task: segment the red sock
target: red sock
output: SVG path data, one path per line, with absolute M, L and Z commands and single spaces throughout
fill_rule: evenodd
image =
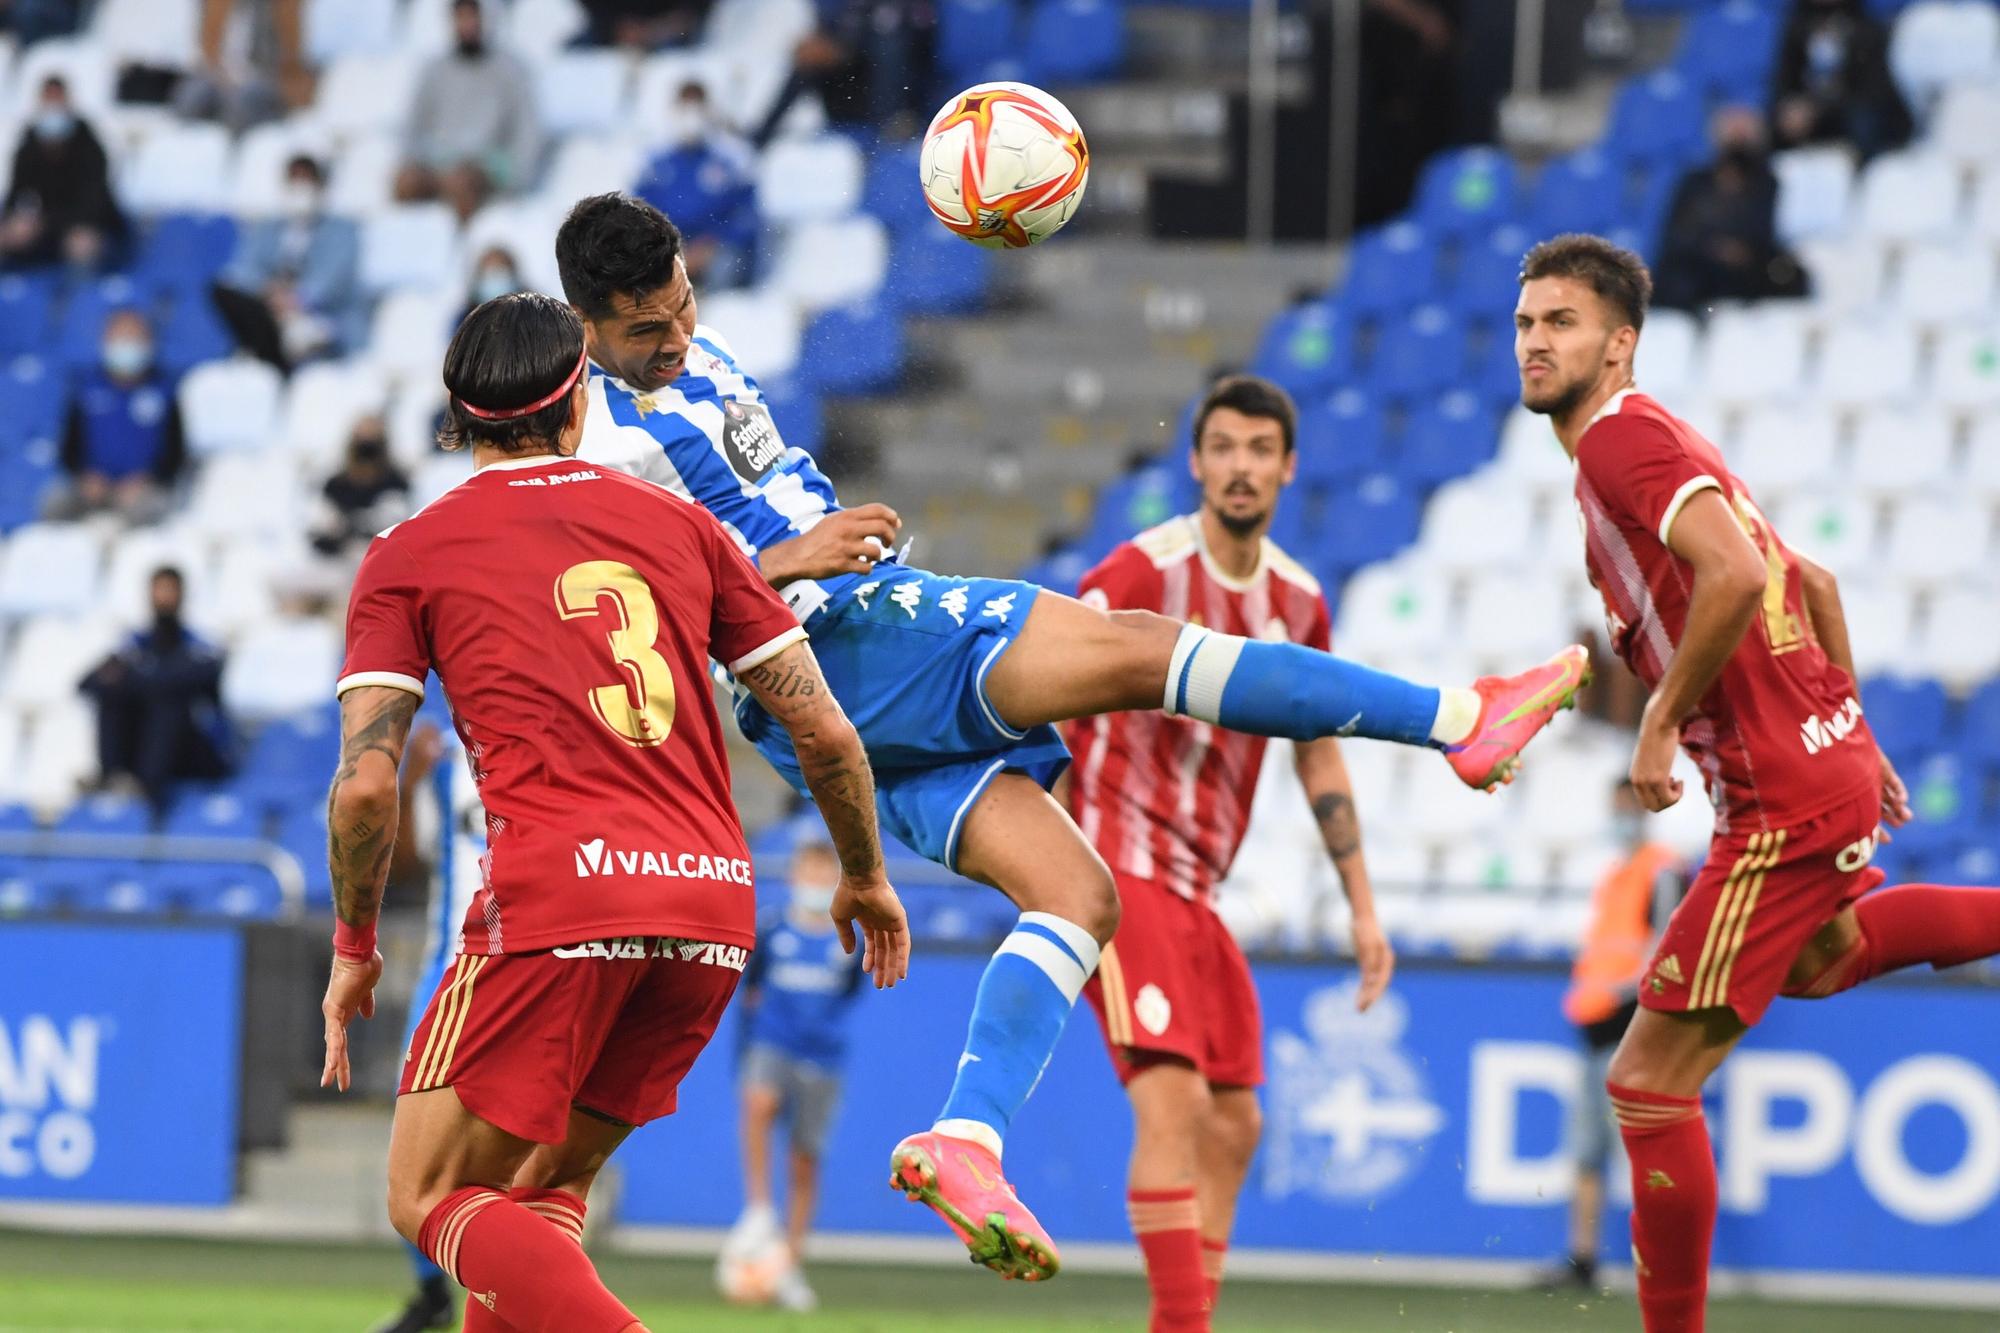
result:
M 1164 1191 L 1128 1191 L 1128 1214 L 1143 1255 L 1153 1302 L 1149 1333 L 1207 1333 L 1209 1326 L 1195 1190 L 1190 1188 Z
M 1713 1154 L 1698 1098 L 1681 1098 L 1607 1084 L 1630 1163 L 1634 1204 L 1632 1223 L 1634 1257 L 1645 1333 L 1702 1333 L 1710 1249 L 1717 1213 L 1717 1181 Z
M 1874 892 L 1862 897 L 1854 907 L 1861 937 L 1851 949 L 1804 986 L 1787 989 L 1787 994 L 1802 998 L 1821 998 L 1838 993 L 1885 973 L 1928 961 L 1934 968 L 1952 967 L 2000 953 L 2000 889 L 1912 884 Z
M 1208 1302 L 1211 1311 L 1217 1306 L 1219 1299 L 1219 1290 L 1223 1280 L 1228 1245 L 1228 1241 L 1203 1237 L 1201 1241 L 1203 1273 L 1205 1277 Z
M 420 1230 L 419 1248 L 470 1293 L 467 1308 L 480 1303 L 519 1333 L 619 1333 L 638 1322 L 636 1316 L 605 1288 L 572 1233 L 552 1225 L 549 1218 L 491 1188 L 472 1186 L 455 1191 L 435 1207 Z
M 509 1192 L 509 1198 L 545 1219 L 581 1244 L 583 1220 L 587 1210 L 583 1201 L 564 1191 L 517 1188 Z M 514 1326 L 501 1318 L 481 1301 L 469 1299 L 466 1304 L 460 1333 L 515 1333 Z

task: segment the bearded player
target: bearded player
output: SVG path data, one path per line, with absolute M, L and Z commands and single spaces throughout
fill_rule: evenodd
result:
M 719 332 L 700 326 L 676 228 L 656 208 L 618 194 L 581 200 L 558 231 L 557 260 L 566 297 L 584 320 L 595 365 L 582 458 L 653 480 L 704 506 L 728 527 L 812 635 L 817 657 L 868 748 L 882 825 L 919 854 L 1004 891 L 1023 913 L 985 971 L 950 1093 L 932 1129 L 909 1136 L 892 1151 L 892 1183 L 939 1212 L 979 1262 L 1011 1278 L 1047 1279 L 1060 1265 L 1053 1242 L 1005 1181 L 1000 1164 L 1005 1130 L 1034 1087 L 1119 915 L 1114 881 L 1047 788 L 1069 761 L 1055 722 L 1123 709 L 1156 709 L 1249 733 L 1311 740 L 1340 733 L 1439 747 L 1468 784 L 1493 787 L 1510 776 L 1521 748 L 1584 684 L 1587 660 L 1578 647 L 1518 676 L 1441 690 L 1412 684 L 1294 643 L 1263 642 L 1141 611 L 1108 613 L 1021 581 L 937 576 L 892 554 L 897 517 L 881 504 L 846 511 L 808 453 L 784 445 L 758 390 Z M 791 742 L 759 699 L 738 696 L 739 728 L 796 788 L 801 775 Z
M 674 1111 L 678 1085 L 711 1036 L 754 944 L 754 887 L 706 672 L 710 657 L 725 662 L 791 732 L 842 863 L 832 913 L 850 947 L 858 918 L 878 986 L 904 975 L 909 940 L 901 906 L 883 874 L 868 768 L 858 738 L 827 690 L 798 624 L 711 516 L 658 488 L 574 460 L 586 407 L 583 330 L 565 304 L 527 293 L 485 303 L 465 319 L 446 356 L 446 444 L 472 447 L 474 475 L 372 543 L 355 580 L 340 680 L 343 750 L 329 800 L 329 854 L 336 911 L 335 960 L 325 1000 L 325 1082 L 348 1087 L 347 1024 L 373 1012 L 376 921 L 398 821 L 398 764 L 430 671 L 445 691 L 488 818 L 483 884 L 461 924 L 462 949 L 414 1032 L 400 1083 L 389 1155 L 389 1214 L 397 1230 L 467 1291 L 467 1333 L 644 1333 L 635 1315 L 604 1287 L 581 1247 L 587 1193 L 599 1169 L 634 1127 Z
M 1213 887 L 1227 872 L 1247 828 L 1266 741 L 1188 718 L 1134 712 L 1089 718 L 1066 729 L 1075 756 L 1069 800 L 1079 827 L 1114 872 L 1123 909 L 1120 927 L 1086 990 L 1135 1113 L 1135 1138 L 1128 1176 L 1128 1209 L 1152 1291 L 1152 1333 L 1205 1333 L 1219 1288 L 1237 1199 L 1261 1134 L 1262 1030 L 1257 995 L 1243 952 L 1213 908 Z M 1296 412 L 1286 393 L 1266 380 L 1245 376 L 1223 379 L 1207 395 L 1196 414 L 1189 466 L 1203 493 L 1198 513 L 1169 519 L 1117 548 L 1081 581 L 1079 598 L 1099 610 L 1142 609 L 1250 638 L 1330 649 L 1330 616 L 1318 582 L 1267 537 L 1281 492 L 1296 475 Z M 1297 744 L 1296 769 L 1352 908 L 1354 949 L 1362 974 L 1359 1006 L 1365 1010 L 1387 987 L 1394 953 L 1376 918 L 1348 775 L 1334 737 Z
M 1651 688 L 1629 774 L 1642 805 L 1658 812 L 1683 795 L 1670 770 L 1678 744 L 1702 771 L 1718 820 L 1705 866 L 1672 916 L 1640 984 L 1640 1009 L 1612 1059 L 1607 1084 L 1632 1169 L 1634 1255 L 1647 1333 L 1689 1333 L 1703 1328 L 1709 1255 L 1717 1208 L 1716 1170 L 1699 1100 L 1701 1086 L 1777 995 L 1824 998 L 1894 969 L 1925 963 L 1946 968 L 2000 952 L 2000 891 L 1919 885 L 1877 890 L 1884 876 L 1868 864 L 1878 843 L 1910 817 L 1907 792 L 1862 717 L 1846 621 L 1833 575 L 1785 545 L 1712 445 L 1635 386 L 1632 363 L 1652 284 L 1639 257 L 1595 236 L 1565 235 L 1539 245 L 1525 256 L 1515 320 L 1523 405 L 1547 417 L 1574 464 L 1588 570 L 1604 601 L 1614 649 Z

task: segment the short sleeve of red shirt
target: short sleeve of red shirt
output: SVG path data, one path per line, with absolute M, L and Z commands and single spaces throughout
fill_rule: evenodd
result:
M 1315 596 L 1312 624 L 1303 642 L 1305 646 L 1324 652 L 1331 652 L 1330 613 L 1324 595 Z
M 359 567 L 349 603 L 346 626 L 346 656 L 335 688 L 336 696 L 362 686 L 388 686 L 423 695 L 425 677 L 432 664 L 422 623 L 421 591 L 412 560 L 401 546 L 386 536 L 372 541 Z
M 791 611 L 717 522 L 703 512 L 695 515 L 708 549 L 713 591 L 709 654 L 737 676 L 807 637 Z
M 1590 427 L 1577 453 L 1577 464 L 1582 477 L 1603 504 L 1616 515 L 1653 531 L 1666 546 L 1673 522 L 1690 498 L 1705 488 L 1721 489 L 1722 481 L 1655 422 L 1613 415 Z
M 1134 545 L 1128 543 L 1118 547 L 1079 581 L 1078 595 L 1081 600 L 1101 610 L 1119 609 L 1160 610 L 1165 588 L 1159 570 L 1145 554 Z

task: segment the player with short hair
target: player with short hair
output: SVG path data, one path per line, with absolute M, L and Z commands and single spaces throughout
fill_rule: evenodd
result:
M 885 505 L 843 509 L 810 455 L 784 444 L 757 387 L 718 332 L 701 326 L 674 224 L 647 203 L 610 193 L 579 201 L 558 231 L 557 258 L 565 295 L 584 320 L 595 367 L 582 457 L 653 480 L 704 506 L 726 525 L 812 633 L 818 656 L 870 752 L 882 825 L 918 853 L 1003 891 L 1024 912 L 983 975 L 952 1089 L 932 1130 L 907 1137 L 892 1153 L 892 1182 L 937 1210 L 980 1262 L 1011 1278 L 1046 1279 L 1060 1265 L 1053 1242 L 1007 1184 L 999 1162 L 1006 1128 L 1033 1088 L 1119 914 L 1115 886 L 1102 861 L 1046 789 L 1069 761 L 1055 722 L 1123 709 L 1157 709 L 1252 733 L 1310 740 L 1339 733 L 1438 747 L 1472 786 L 1495 786 L 1510 776 L 1521 749 L 1587 679 L 1587 656 L 1576 647 L 1518 676 L 1440 690 L 1416 685 L 1296 644 L 1260 642 L 1140 611 L 1107 613 L 1022 581 L 941 576 L 907 564 L 891 549 L 899 521 Z M 738 696 L 740 729 L 796 788 L 801 774 L 790 743 L 759 700 Z
M 480 305 L 460 327 L 445 358 L 446 444 L 473 449 L 474 475 L 372 543 L 355 578 L 341 678 L 342 753 L 329 798 L 329 856 L 338 926 L 326 999 L 324 1083 L 348 1087 L 347 1024 L 370 1014 L 382 965 L 374 933 L 398 816 L 398 765 L 428 672 L 437 672 L 487 813 L 484 881 L 461 925 L 462 949 L 416 1030 L 400 1081 L 388 1166 L 390 1220 L 468 1292 L 467 1329 L 623 1333 L 644 1327 L 602 1284 L 580 1246 L 586 1197 L 599 1168 L 635 1126 L 674 1111 L 678 1085 L 712 1034 L 754 943 L 754 883 L 706 673 L 710 657 L 723 661 L 795 739 L 806 779 L 838 847 L 843 870 L 832 913 L 848 944 L 859 921 L 876 985 L 891 985 L 907 971 L 908 925 L 883 871 L 866 758 L 793 618 L 710 515 L 674 496 L 573 458 L 585 418 L 583 329 L 565 304 L 523 293 Z
M 1902 966 L 1950 967 L 2000 952 L 2000 892 L 1916 884 L 1878 891 L 1884 874 L 1868 865 L 1877 845 L 1911 816 L 1906 790 L 1862 717 L 1846 620 L 1833 574 L 1786 546 L 1711 443 L 1636 387 L 1632 364 L 1652 285 L 1642 259 L 1596 236 L 1564 235 L 1535 246 L 1524 259 L 1515 322 L 1523 405 L 1547 417 L 1574 464 L 1588 570 L 1604 601 L 1613 648 L 1651 689 L 1629 773 L 1642 805 L 1657 812 L 1682 796 L 1671 767 L 1678 744 L 1702 772 L 1718 818 L 1708 859 L 1659 940 L 1640 989 L 1640 1009 L 1614 1055 L 1607 1084 L 1632 1168 L 1634 1253 L 1648 1333 L 1685 1333 L 1702 1328 L 1717 1197 L 1715 1166 L 1698 1096 L 1704 1082 L 1777 995 L 1820 999 Z
M 1146 1263 L 1154 1333 L 1206 1333 L 1219 1288 L 1238 1196 L 1260 1138 L 1263 1033 L 1256 990 L 1244 953 L 1214 908 L 1213 892 L 1243 842 L 1264 757 L 1266 739 L 1155 712 L 1127 712 L 1085 719 L 1066 728 L 1074 754 L 1069 804 L 1082 831 L 1113 870 L 1123 908 L 1120 929 L 1086 991 L 1132 1106 L 1136 1132 L 1128 1173 L 1128 1213 Z M 1299 463 L 1295 407 L 1282 389 L 1260 378 L 1232 375 L 1211 387 L 1195 416 L 1188 466 L 1203 491 L 1198 512 L 1169 519 L 1119 546 L 1081 580 L 1079 597 L 1098 610 L 1150 610 L 1248 638 L 1330 650 L 1330 615 L 1318 581 L 1267 536 L 1279 502 Z M 1330 735 L 1296 745 L 1296 770 L 1352 909 L 1354 951 L 1361 971 L 1359 1006 L 1365 1010 L 1388 986 L 1395 957 L 1376 916 L 1347 769 Z

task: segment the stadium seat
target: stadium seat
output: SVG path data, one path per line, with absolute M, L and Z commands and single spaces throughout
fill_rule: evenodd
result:
M 135 212 L 147 215 L 174 212 L 207 212 L 227 207 L 228 168 L 232 149 L 230 134 L 223 126 L 211 124 L 179 124 L 148 136 L 120 174 L 120 202 Z
M 307 0 L 304 29 L 306 51 L 314 63 L 321 65 L 345 56 L 381 54 L 395 50 L 400 33 L 398 0 Z
M 82 614 L 95 605 L 100 583 L 102 552 L 99 538 L 90 526 L 80 523 L 33 523 L 15 531 L 0 554 L 0 615 L 20 617 L 59 613 Z
M 8 354 L 46 351 L 53 319 L 54 282 L 44 274 L 30 273 L 0 275 L 0 351 Z
M 1502 472 L 1488 471 L 1442 485 L 1425 508 L 1417 553 L 1432 569 L 1456 575 L 1524 563 L 1538 536 L 1533 495 Z
M 1503 425 L 1496 466 L 1520 484 L 1539 491 L 1558 490 L 1566 494 L 1573 490 L 1574 469 L 1547 419 L 1517 405 L 1511 408 Z
M 927 220 L 921 224 L 901 229 L 893 238 L 886 292 L 888 299 L 905 313 L 924 315 L 963 314 L 978 309 L 991 286 L 995 253 L 968 243 Z
M 534 71 L 543 128 L 552 135 L 612 133 L 622 128 L 627 114 L 626 96 L 631 76 L 631 60 L 622 50 L 601 48 L 566 51 L 540 64 Z
M 1785 543 L 1819 562 L 1844 579 L 1852 575 L 1871 574 L 1878 570 L 1876 535 L 1877 513 L 1875 504 L 1849 491 L 1798 494 L 1766 511 Z
M 589 15 L 576 0 L 515 0 L 507 15 L 506 34 L 508 46 L 523 58 L 531 61 L 543 58 L 565 47 L 583 31 Z
M 1885 249 L 1878 241 L 1851 235 L 1804 241 L 1798 246 L 1799 258 L 1810 276 L 1812 302 L 1823 316 L 1836 319 L 1854 312 L 1872 309 L 1884 289 Z
M 1769 76 L 1781 21 L 1780 9 L 1754 0 L 1729 0 L 1696 13 L 1688 22 L 1674 66 L 1716 102 L 1762 105 L 1768 95 Z
M 1492 322 L 1512 310 L 1519 293 L 1519 274 L 1523 257 L 1538 235 L 1519 225 L 1505 223 L 1483 236 L 1465 238 L 1458 247 L 1452 280 L 1441 290 L 1440 299 L 1450 303 L 1471 327 Z
M 334 159 L 327 187 L 327 207 L 332 213 L 353 218 L 366 218 L 392 206 L 395 180 L 402 154 L 401 145 L 393 135 L 378 133 L 358 136 L 346 145 Z
M 1776 226 L 1779 237 L 1790 244 L 1843 233 L 1849 222 L 1855 171 L 1852 153 L 1842 146 L 1819 146 L 1776 153 L 1771 162 L 1778 184 Z
M 1963 166 L 1992 166 L 2000 163 L 2000 80 L 1959 83 L 1946 88 L 1931 125 L 1928 142 L 1932 150 Z
M 1949 238 L 1959 222 L 1959 175 L 1948 160 L 1919 149 L 1878 157 L 1865 169 L 1860 190 L 1858 222 L 1861 233 L 1883 241 L 1906 242 Z
M 266 450 L 277 426 L 284 384 L 277 370 L 263 362 L 241 357 L 205 363 L 190 371 L 179 387 L 179 400 L 187 446 L 192 454 L 205 455 Z
M 802 328 L 798 314 L 789 301 L 767 289 L 725 291 L 702 300 L 701 319 L 706 326 L 725 330 L 740 363 L 758 377 L 787 375 L 799 363 Z
M 1965 410 L 1989 409 L 2000 404 L 2000 324 L 1989 319 L 1978 324 L 1957 327 L 1947 330 L 1939 341 L 1932 360 L 1931 392 L 1935 401 L 1949 407 Z
M 1708 153 L 1704 106 L 1701 91 L 1682 74 L 1668 67 L 1625 83 L 1614 98 L 1610 123 L 1600 143 L 1625 162 L 1671 172 L 1704 160 Z
M 195 604 L 205 590 L 209 565 L 204 538 L 182 522 L 122 530 L 111 539 L 99 603 L 102 609 L 119 624 L 142 625 L 150 618 L 148 582 L 153 571 L 168 564 L 181 570 L 187 583 L 190 618 Z
M 414 59 L 404 54 L 386 52 L 363 55 L 344 55 L 322 70 L 313 112 L 315 124 L 326 133 L 344 140 L 366 135 L 400 132 L 407 117 L 415 89 L 418 72 Z
M 365 358 L 339 362 L 315 362 L 300 368 L 292 378 L 285 399 L 281 439 L 315 483 L 340 465 L 352 426 L 361 417 L 386 411 L 389 387 L 379 369 Z
M 292 460 L 280 451 L 269 451 L 218 456 L 204 465 L 195 483 L 186 515 L 190 525 L 212 540 L 240 537 L 280 538 L 299 534 L 298 478 Z
M 1489 567 L 1472 575 L 1467 584 L 1460 627 L 1466 644 L 1472 647 L 1479 658 L 1494 663 L 1497 669 L 1518 670 L 1518 663 L 1539 660 L 1572 636 L 1576 627 L 1561 588 L 1538 571 L 1520 571 Z
M 68 697 L 38 711 L 31 726 L 16 790 L 22 803 L 51 816 L 65 809 L 75 800 L 81 784 L 93 775 L 95 768 L 95 719 L 86 702 L 74 696 L 73 683 Z
M 192 838 L 245 839 L 261 837 L 263 833 L 261 811 L 242 794 L 227 788 L 201 785 L 189 787 L 179 792 L 162 825 L 162 832 L 171 836 Z
M 200 8 L 198 0 L 101 0 L 91 18 L 90 39 L 116 64 L 144 64 L 172 70 L 190 69 L 201 61 L 198 43 Z
M 1397 553 L 1416 539 L 1422 509 L 1416 494 L 1389 474 L 1378 474 L 1362 479 L 1348 492 L 1341 493 L 1326 512 L 1326 540 L 1319 554 L 1326 567 L 1355 568 Z
M 902 325 L 897 313 L 879 301 L 866 300 L 822 311 L 805 326 L 796 378 L 807 386 L 836 393 L 859 394 L 880 392 L 893 386 L 903 370 L 906 355 Z M 804 445 L 787 435 L 788 442 Z
M 1922 650 L 1914 634 L 1914 606 L 1908 592 L 1901 584 L 1893 584 L 1871 577 L 1872 569 L 1840 572 L 1842 602 L 1857 670 L 1863 677 L 1905 670 L 1911 660 L 1925 660 L 1927 670 L 1935 670 L 1935 663 L 1927 656 L 1917 657 Z
M 1449 309 L 1438 304 L 1418 307 L 1405 318 L 1386 323 L 1379 333 L 1369 377 L 1377 390 L 1390 399 L 1414 402 L 1453 386 L 1460 380 L 1467 361 L 1466 331 Z
M 457 241 L 458 223 L 451 209 L 443 203 L 397 205 L 369 216 L 362 222 L 360 276 L 364 286 L 377 294 L 399 289 L 433 290 L 455 284 L 459 277 Z
M 1532 189 L 1529 212 L 1537 237 L 1575 231 L 1606 235 L 1622 218 L 1621 202 L 1626 184 L 1624 163 L 1607 155 L 1603 150 L 1593 145 L 1553 160 L 1542 169 Z
M 1497 445 L 1499 418 L 1476 394 L 1461 391 L 1444 394 L 1418 405 L 1409 416 L 1396 458 L 1396 468 L 1406 477 L 1422 485 L 1436 485 L 1471 472 L 1489 462 Z
M 1705 341 L 1701 380 L 1708 394 L 1725 403 L 1754 404 L 1794 394 L 1802 384 L 1806 349 L 1806 328 L 1801 312 L 1784 303 L 1768 303 L 1759 306 L 1719 311 L 1710 321 Z
M 1896 291 L 1896 302 L 1904 316 L 1921 324 L 1936 325 L 1984 314 L 1994 309 L 1996 269 L 1992 249 L 1957 241 L 1908 247 L 1902 257 Z
M 207 292 L 199 289 L 176 293 L 156 340 L 162 369 L 172 376 L 181 377 L 202 363 L 220 361 L 233 355 L 237 349 L 234 337 L 222 323 Z
M 1299 402 L 1298 443 L 1300 480 L 1310 483 L 1348 483 L 1361 475 L 1398 468 L 1389 449 L 1387 415 L 1382 401 L 1366 389 L 1351 387 Z M 1192 416 L 1184 429 L 1175 434 L 1178 441 L 1192 438 Z
M 104 327 L 111 313 L 126 308 L 144 308 L 144 295 L 130 278 L 122 274 L 113 274 L 72 288 L 67 297 L 58 326 L 56 356 L 61 365 L 76 370 L 96 366 L 101 360 Z
M 134 275 L 144 290 L 175 295 L 197 295 L 206 301 L 208 284 L 227 266 L 236 245 L 236 223 L 226 212 L 207 213 L 172 213 L 156 218 L 141 240 Z
M 1915 498 L 1899 503 L 1889 524 L 1883 566 L 1910 585 L 1931 587 L 1990 570 L 1992 519 L 1991 507 L 1982 501 L 1963 498 Z
M 420 509 L 472 475 L 474 468 L 469 454 L 463 451 L 455 453 L 436 453 L 419 465 L 412 473 L 411 498 L 413 505 Z
M 1327 393 L 1352 371 L 1352 331 L 1336 308 L 1321 300 L 1308 300 L 1289 307 L 1266 325 L 1251 370 L 1283 386 L 1297 400 Z
M 1986 0 L 1921 0 L 1904 11 L 1895 24 L 1889 48 L 1889 65 L 1898 84 L 1915 109 L 1923 110 L 1940 90 L 1953 82 L 1968 81 L 1991 72 L 2000 53 L 2000 16 Z
M 281 618 L 249 631 L 231 654 L 226 665 L 222 686 L 224 704 L 235 715 L 247 720 L 270 719 L 318 705 L 331 695 L 340 652 L 339 638 L 330 625 L 319 619 Z
M 109 53 L 98 43 L 87 37 L 47 38 L 35 43 L 22 53 L 14 71 L 10 99 L 12 114 L 9 120 L 16 125 L 26 120 L 46 78 L 57 75 L 65 81 L 72 104 L 83 116 L 101 124 L 114 112 L 116 71 Z
M 800 382 L 800 377 L 796 375 L 779 379 L 759 377 L 759 387 L 774 421 L 787 445 L 817 454 L 825 442 L 825 418 L 822 396 L 813 388 Z M 896 336 L 901 339 L 901 327 L 898 323 Z
M 1637 381 L 1647 394 L 1672 402 L 1695 385 L 1701 338 L 1700 325 L 1694 316 L 1682 311 L 1661 308 L 1647 312 L 1644 333 L 1636 351 L 1634 368 Z
M 1984 496 L 1991 501 L 2000 501 L 2000 418 L 1989 414 L 1982 414 L 1973 418 L 1967 447 L 1962 457 L 1961 465 L 1953 480 L 1968 493 Z
M 307 115 L 300 114 L 287 119 L 246 128 L 238 141 L 228 192 L 231 211 L 241 217 L 271 216 L 281 209 L 286 162 L 303 151 L 330 165 L 335 156 L 331 133 Z M 394 133 L 395 126 L 375 131 L 381 134 Z
M 766 149 L 758 165 L 757 209 L 763 217 L 776 224 L 838 219 L 855 210 L 861 199 L 864 173 L 862 152 L 850 139 L 831 134 L 805 140 L 782 140 Z
M 860 215 L 837 221 L 802 222 L 788 229 L 766 281 L 770 289 L 788 298 L 808 313 L 855 302 L 871 296 L 882 286 L 889 259 L 888 234 L 876 218 Z
M 0 698 L 9 708 L 32 713 L 75 702 L 79 680 L 111 650 L 119 637 L 110 621 L 98 616 L 78 617 L 68 613 L 53 613 L 30 618 L 14 637 L 4 676 L 0 676 Z
M 1350 247 L 1348 265 L 1337 294 L 1339 306 L 1357 318 L 1375 318 L 1391 313 L 1399 314 L 1430 300 L 1438 289 L 1437 241 L 1418 224 L 1400 220 L 1360 235 Z
M 1822 343 L 1812 394 L 1822 401 L 1838 407 L 1864 407 L 1911 398 L 1917 389 L 1920 345 L 1913 329 L 1896 321 L 1881 320 L 1844 324 L 1834 329 Z
M 943 71 L 954 83 L 965 84 L 981 82 L 991 75 L 994 61 L 1018 58 L 1021 45 L 1019 14 L 1013 0 L 945 0 L 937 6 L 936 57 Z
M 1943 687 L 1933 679 L 1892 675 L 1872 678 L 1864 683 L 1861 693 L 1869 723 L 1882 746 L 1898 758 L 1927 752 L 1945 745 L 1950 699 Z
M 184 894 L 188 912 L 198 916 L 213 916 L 252 920 L 274 919 L 284 911 L 284 900 L 276 878 L 266 866 L 248 862 L 197 863 L 176 872 L 171 882 L 178 894 Z
M 1025 47 L 1021 55 L 1030 78 L 1043 85 L 1088 82 L 1106 78 L 1117 72 L 1123 62 L 1125 49 L 1125 7 L 1121 0 L 1035 0 L 1027 17 Z
M 1943 492 L 1950 487 L 1953 473 L 1954 430 L 1951 418 L 1944 410 L 1925 403 L 1876 408 L 1859 417 L 1855 425 L 1849 474 L 1853 482 L 1875 496 L 1898 497 L 1925 491 Z
M 390 382 L 434 384 L 446 348 L 465 303 L 465 295 L 454 286 L 442 285 L 424 290 L 400 290 L 386 294 L 376 307 L 366 356 Z
M 1481 146 L 1453 150 L 1435 156 L 1422 168 L 1412 209 L 1416 220 L 1434 235 L 1455 239 L 1483 235 L 1515 216 L 1518 190 L 1512 160 L 1501 150 Z

